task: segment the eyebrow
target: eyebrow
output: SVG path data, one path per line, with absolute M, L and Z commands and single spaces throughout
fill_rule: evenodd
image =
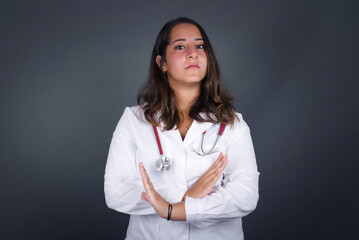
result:
M 173 45 L 175 42 L 182 41 L 186 41 L 186 39 L 177 39 L 172 42 Z M 195 41 L 203 41 L 203 39 L 201 38 L 195 38 Z

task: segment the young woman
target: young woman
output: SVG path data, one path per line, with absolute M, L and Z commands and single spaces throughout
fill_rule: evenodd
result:
M 222 88 L 219 67 L 207 35 L 199 24 L 189 18 L 178 18 L 167 23 L 159 33 L 152 53 L 150 69 L 148 79 L 138 94 L 138 106 L 125 109 L 113 135 L 106 166 L 104 187 L 107 205 L 114 210 L 131 215 L 126 239 L 243 239 L 242 218 L 256 208 L 258 197 L 258 172 L 249 128 L 240 114 L 235 112 L 231 96 Z

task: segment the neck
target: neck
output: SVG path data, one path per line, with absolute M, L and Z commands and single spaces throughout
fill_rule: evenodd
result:
M 200 93 L 200 83 L 196 84 L 194 84 L 190 86 L 182 86 L 184 85 L 178 86 L 173 86 L 173 84 L 169 84 L 174 93 L 178 109 L 183 115 L 185 119 L 189 118 L 189 113 L 192 106 L 195 101 L 198 97 Z

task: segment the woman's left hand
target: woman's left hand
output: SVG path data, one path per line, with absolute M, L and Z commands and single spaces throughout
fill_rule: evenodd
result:
M 142 180 L 145 190 L 145 192 L 142 192 L 142 197 L 152 205 L 156 212 L 159 216 L 166 219 L 168 214 L 168 209 L 169 203 L 158 194 L 154 188 L 150 179 L 142 163 L 143 162 L 140 162 L 139 167 Z

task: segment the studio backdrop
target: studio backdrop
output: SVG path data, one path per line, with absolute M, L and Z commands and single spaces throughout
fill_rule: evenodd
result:
M 106 207 L 103 188 L 105 165 L 112 134 L 126 106 L 135 106 L 138 89 L 146 79 L 152 50 L 157 33 L 166 22 L 180 16 L 191 17 L 205 28 L 221 67 L 223 83 L 235 99 L 236 111 L 242 113 L 251 130 L 260 176 L 258 209 L 242 219 L 246 239 L 358 239 L 358 181 L 354 174 L 358 172 L 358 41 L 358 5 L 356 1 L 304 1 L 300 0 L 216 1 L 96 1 L 18 1 L 0 2 L 0 158 L 1 214 L 0 239 L 121 239 L 125 237 L 129 217 Z

